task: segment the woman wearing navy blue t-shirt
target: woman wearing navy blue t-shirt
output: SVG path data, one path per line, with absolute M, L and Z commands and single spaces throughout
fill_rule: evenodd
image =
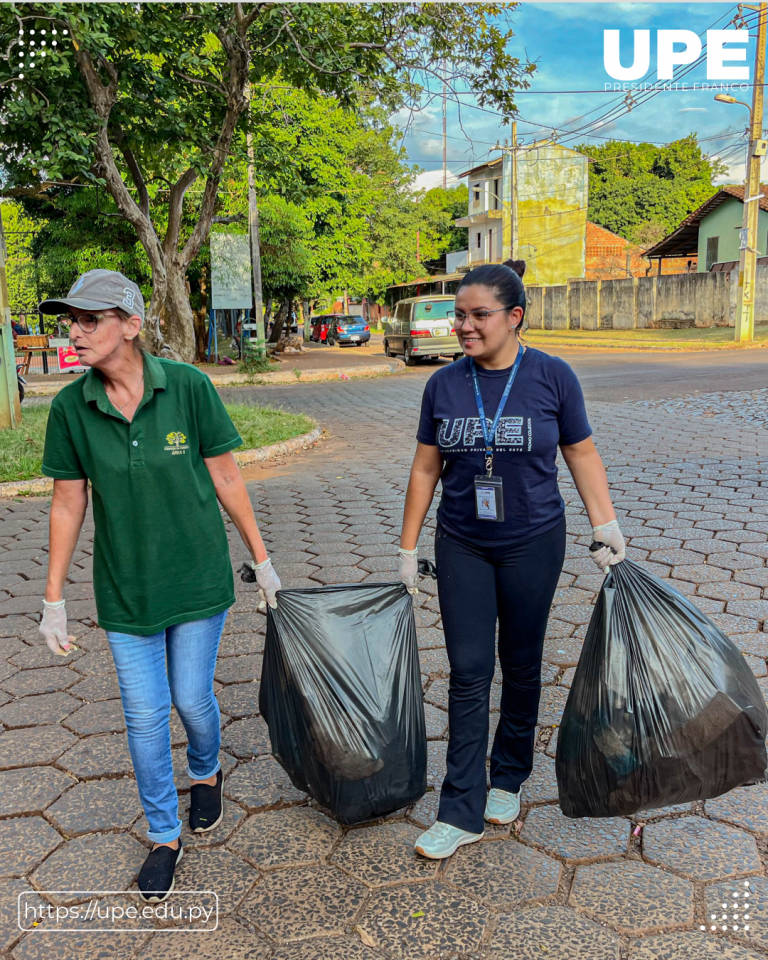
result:
M 484 265 L 466 274 L 458 289 L 455 304 L 455 326 L 465 357 L 433 375 L 425 388 L 415 454 L 406 499 L 401 539 L 399 576 L 411 592 L 417 592 L 417 542 L 439 480 L 443 483 L 435 541 L 439 601 L 451 671 L 449 695 L 450 738 L 437 822 L 417 840 L 416 851 L 436 860 L 452 855 L 458 847 L 483 838 L 483 821 L 505 825 L 518 818 L 520 786 L 531 773 L 539 699 L 542 649 L 550 607 L 564 561 L 565 543 L 564 504 L 558 488 L 556 458 L 559 447 L 575 482 L 593 528 L 593 539 L 606 545 L 590 554 L 601 569 L 624 558 L 624 543 L 612 505 L 604 466 L 594 445 L 579 382 L 567 363 L 521 344 L 517 334 L 524 317 L 525 293 L 521 278 L 507 265 Z M 498 655 L 503 679 L 499 720 L 491 756 L 491 790 L 486 797 L 486 757 L 489 722 L 489 694 L 495 668 L 495 637 L 498 624 Z

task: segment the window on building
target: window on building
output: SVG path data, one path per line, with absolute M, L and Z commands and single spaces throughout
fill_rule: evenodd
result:
M 494 260 L 493 232 L 493 229 L 489 227 L 488 236 L 488 255 L 487 259 L 490 261 Z
M 482 233 L 477 231 L 476 236 L 476 248 L 481 250 L 482 246 Z
M 707 237 L 706 256 L 706 270 L 709 271 L 714 263 L 718 262 L 719 237 Z
M 473 190 L 473 202 L 476 203 L 480 202 L 481 194 L 481 187 L 480 183 L 473 184 L 472 192 Z
M 494 181 L 494 190 L 493 209 L 500 209 L 501 205 L 500 190 L 500 179 L 496 178 Z

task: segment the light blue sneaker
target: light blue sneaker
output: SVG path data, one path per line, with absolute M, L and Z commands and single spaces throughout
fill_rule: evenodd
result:
M 483 838 L 484 833 L 477 834 L 462 830 L 446 823 L 438 821 L 417 839 L 415 846 L 416 852 L 429 859 L 444 859 L 453 855 L 460 846 L 477 842 Z
M 509 792 L 496 788 L 490 788 L 484 815 L 486 821 L 493 824 L 504 825 L 511 823 L 518 818 L 520 811 L 520 790 L 516 793 Z

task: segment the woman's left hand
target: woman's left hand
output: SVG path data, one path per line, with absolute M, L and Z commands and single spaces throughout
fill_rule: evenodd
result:
M 269 558 L 258 564 L 253 563 L 252 565 L 255 572 L 261 601 L 259 605 L 259 609 L 264 609 L 266 604 L 275 609 L 277 608 L 276 592 L 281 589 L 281 582 Z
M 606 545 L 595 551 L 590 550 L 590 556 L 602 571 L 606 573 L 609 566 L 617 564 L 625 559 L 625 540 L 619 528 L 618 521 L 614 520 L 608 523 L 594 527 L 592 532 L 593 541 Z

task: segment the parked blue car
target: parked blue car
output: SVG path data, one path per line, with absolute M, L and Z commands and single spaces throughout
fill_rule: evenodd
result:
M 370 340 L 370 327 L 362 317 L 348 316 L 335 316 L 328 329 L 326 341 L 329 345 L 353 345 L 358 346 L 367 345 Z

